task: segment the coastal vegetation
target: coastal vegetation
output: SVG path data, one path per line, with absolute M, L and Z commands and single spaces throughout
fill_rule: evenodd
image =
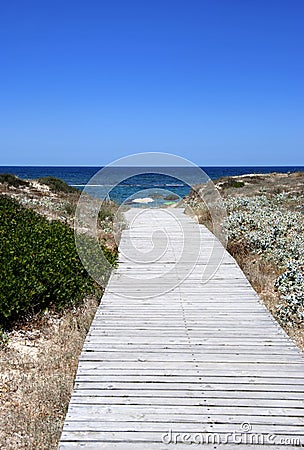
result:
M 71 394 L 79 356 L 86 335 L 99 303 L 109 272 L 108 266 L 104 268 L 103 286 L 97 285 L 89 276 L 81 263 L 76 250 L 73 227 L 75 210 L 80 193 L 60 180 L 23 180 L 9 174 L 0 176 L 0 261 L 1 265 L 0 286 L 0 447 L 7 449 L 56 449 Z M 105 255 L 111 265 L 116 265 L 117 247 L 114 237 L 114 222 L 117 206 L 112 202 L 102 205 L 98 225 L 98 236 Z M 92 252 L 95 248 L 89 235 L 83 233 L 81 237 L 84 245 Z
M 228 182 L 222 178 L 215 182 L 222 196 L 222 201 L 227 211 L 227 218 L 223 224 L 228 236 L 228 249 L 235 258 L 268 308 L 290 336 L 294 338 L 300 347 L 304 348 L 304 173 L 289 174 L 251 175 L 237 177 L 231 177 Z M 187 203 L 198 217 L 200 222 L 206 224 L 212 231 L 212 222 L 210 214 L 197 192 L 205 187 L 197 187 L 187 199 Z
M 79 193 L 79 192 L 76 188 L 69 185 L 60 179 L 50 176 L 45 176 L 47 177 L 42 177 L 37 180 L 39 183 L 48 186 L 51 191 L 57 193 Z
M 10 186 L 14 187 L 29 186 L 29 182 L 26 180 L 21 179 L 16 176 L 12 174 L 6 173 L 2 173 L 4 174 L 0 174 L 0 183 L 4 186 Z
M 1 269 L 0 276 L 0 324 L 7 325 L 30 314 L 34 314 L 47 308 L 59 311 L 64 307 L 78 304 L 85 295 L 94 291 L 94 284 L 81 263 L 76 250 L 73 230 L 58 221 L 49 221 L 34 211 L 19 204 L 16 200 L 1 196 L 0 201 L 0 260 Z

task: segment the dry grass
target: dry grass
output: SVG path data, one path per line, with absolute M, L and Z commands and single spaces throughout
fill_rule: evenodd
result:
M 263 302 L 275 317 L 275 307 L 279 301 L 279 296 L 274 287 L 274 282 L 280 273 L 277 267 L 268 260 L 267 261 L 260 255 L 251 252 L 247 247 L 245 242 L 238 242 L 230 241 L 228 244 L 227 249 L 231 255 L 235 258 L 238 264 L 255 290 L 259 295 Z
M 42 319 L 28 327 L 11 334 L 8 344 L 0 350 L 0 362 L 1 366 L 0 381 L 0 448 L 8 450 L 25 449 L 53 450 L 57 447 L 71 394 L 79 356 L 82 349 L 84 340 L 99 303 L 96 298 L 87 298 L 81 307 L 67 312 L 61 317 L 49 316 Z
M 220 192 L 223 197 L 232 196 L 252 196 L 261 194 L 272 195 L 287 191 L 290 194 L 303 194 L 304 190 L 304 172 L 296 172 L 294 173 L 283 173 L 261 174 L 252 174 L 230 177 L 228 178 L 234 182 L 227 183 L 227 177 L 221 178 L 215 181 L 215 183 Z M 243 186 L 240 185 L 236 188 L 234 183 L 243 183 Z

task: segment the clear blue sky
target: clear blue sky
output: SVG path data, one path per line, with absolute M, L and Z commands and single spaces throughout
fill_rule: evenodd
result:
M 0 5 L 0 153 L 0 164 L 59 165 L 102 165 L 127 154 L 146 151 L 160 151 L 176 153 L 202 165 L 303 165 L 304 141 L 304 0 L 8 0 L 1 0 Z

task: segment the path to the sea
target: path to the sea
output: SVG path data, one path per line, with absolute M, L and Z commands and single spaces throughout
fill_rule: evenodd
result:
M 60 449 L 155 450 L 198 448 L 223 449 L 296 449 L 304 440 L 304 360 L 300 352 L 264 307 L 233 258 L 226 252 L 212 279 L 206 283 L 201 283 L 201 276 L 208 263 L 213 245 L 219 246 L 218 242 L 208 230 L 183 213 L 180 208 L 140 210 L 132 207 L 126 215 L 131 227 L 123 232 L 120 247 L 120 265 L 113 273 L 86 340 L 80 360 L 74 389 L 59 446 Z M 183 247 L 182 234 L 193 236 L 187 252 Z M 199 256 L 195 255 L 198 229 L 201 237 Z M 138 260 L 136 251 L 147 256 L 146 260 Z M 196 258 L 192 263 L 191 273 L 187 273 L 192 256 Z M 153 255 L 160 247 L 162 251 L 159 257 Z M 152 253 L 155 262 L 147 263 Z

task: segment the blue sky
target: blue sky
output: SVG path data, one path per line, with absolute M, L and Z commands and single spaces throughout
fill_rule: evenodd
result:
M 1 0 L 0 5 L 0 53 L 1 59 L 0 82 L 0 165 L 103 165 L 123 156 L 137 152 L 156 151 L 175 153 L 202 165 L 303 165 L 304 125 L 304 7 L 303 0 L 239 0 Z

